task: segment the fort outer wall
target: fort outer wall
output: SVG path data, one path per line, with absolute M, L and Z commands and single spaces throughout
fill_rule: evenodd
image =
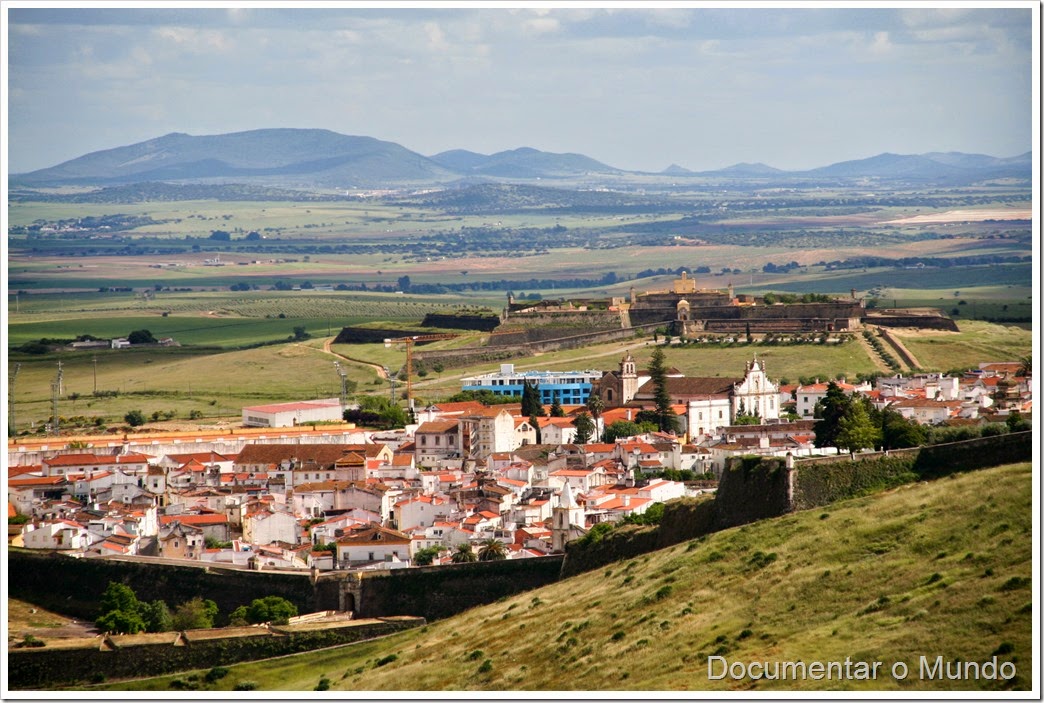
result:
M 701 305 L 691 304 L 689 315 L 690 320 L 722 320 L 751 321 L 786 320 L 848 320 L 850 326 L 857 326 L 866 313 L 860 301 L 826 303 L 800 303 L 769 305 Z M 630 306 L 629 313 L 632 323 L 636 325 L 657 322 L 671 322 L 678 319 L 677 302 L 682 299 L 689 300 L 683 296 L 664 296 L 665 300 L 646 301 L 642 299 Z
M 563 555 L 513 560 L 391 570 L 327 572 L 315 575 L 305 572 L 277 571 L 255 571 L 186 562 L 182 564 L 159 563 L 142 558 L 132 559 L 75 558 L 54 553 L 15 549 L 9 551 L 7 569 L 10 596 L 68 615 L 91 621 L 99 617 L 98 601 L 110 581 L 129 585 L 141 601 L 163 600 L 172 608 L 195 597 L 213 600 L 223 615 L 258 598 L 273 595 L 288 599 L 303 613 L 325 610 L 352 610 L 358 617 L 421 616 L 429 620 L 444 618 L 503 597 L 558 581 Z
M 529 356 L 535 353 L 586 347 L 593 344 L 630 340 L 638 334 L 650 334 L 658 327 L 662 326 L 663 322 L 581 334 L 503 347 L 499 337 L 496 346 L 418 352 L 414 351 L 414 363 L 423 362 L 427 364 L 442 363 L 445 367 L 463 366 Z

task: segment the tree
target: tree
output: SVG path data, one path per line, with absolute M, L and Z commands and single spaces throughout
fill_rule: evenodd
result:
M 657 418 L 658 429 L 663 432 L 677 432 L 677 418 L 671 406 L 671 400 L 667 388 L 667 372 L 665 360 L 665 354 L 662 348 L 658 346 L 653 351 L 649 366 L 650 380 L 653 385 L 654 393 L 655 410 Z
M 476 561 L 476 556 L 470 544 L 471 543 L 461 543 L 456 549 L 451 556 L 452 563 L 467 563 Z
M 886 408 L 881 412 L 881 445 L 884 450 L 915 447 L 923 445 L 926 441 L 926 433 L 923 427 L 915 422 L 907 419 L 894 410 Z
M 832 380 L 828 385 L 825 398 L 816 405 L 815 415 L 818 419 L 814 426 L 815 438 L 814 443 L 816 447 L 837 446 L 835 442 L 839 429 L 839 423 L 849 406 L 849 399 L 841 388 Z
M 124 419 L 125 422 L 132 427 L 138 427 L 146 423 L 145 415 L 139 410 L 135 409 L 130 411 L 125 414 Z
M 413 559 L 413 564 L 417 566 L 426 566 L 432 564 L 442 550 L 438 547 L 434 546 L 418 550 Z
M 545 413 L 538 388 L 530 383 L 524 383 L 521 404 L 521 414 L 524 416 L 534 416 L 543 417 Z
M 586 406 L 592 417 L 596 420 L 600 417 L 605 408 L 605 403 L 597 393 L 592 392 L 587 399 Z
M 158 342 L 150 331 L 146 329 L 136 330 L 129 333 L 127 339 L 130 344 L 153 344 Z
M 150 603 L 140 603 L 140 613 L 145 625 L 146 632 L 165 632 L 173 629 L 173 622 L 172 615 L 166 603 L 161 600 L 155 600 Z
M 550 409 L 550 413 L 549 413 L 551 417 L 564 417 L 565 413 L 557 398 L 556 398 L 553 403 Z
M 213 230 L 209 237 L 210 240 L 221 241 L 231 241 L 231 235 L 229 232 L 221 230 Z
M 733 425 L 757 425 L 761 424 L 761 417 L 755 414 L 747 412 L 743 402 L 741 399 L 737 414 L 733 421 Z
M 593 436 L 596 430 L 596 425 L 594 421 L 588 413 L 581 411 L 574 420 L 573 424 L 576 428 L 576 433 L 575 444 L 586 444 Z
M 140 603 L 137 598 L 135 593 L 130 587 L 120 583 L 110 581 L 100 600 L 100 611 L 104 613 L 115 610 L 134 611 L 138 610 Z
M 541 441 L 541 432 L 539 424 L 537 415 L 531 415 L 529 418 L 529 422 L 530 426 L 534 429 L 536 435 L 535 442 L 540 445 Z
M 172 625 L 174 630 L 203 629 L 214 627 L 214 621 L 218 613 L 218 608 L 215 602 L 209 599 L 205 600 L 200 597 L 196 597 L 177 606 L 172 617 Z
M 1023 418 L 1018 410 L 1011 410 L 1006 420 L 1006 424 L 1010 432 L 1015 432 L 1026 431 L 1032 429 L 1032 424 Z
M 386 397 L 382 396 L 364 396 L 359 399 L 359 407 L 345 410 L 343 416 L 346 421 L 353 422 L 361 426 L 369 426 L 381 429 L 391 429 L 404 427 L 409 422 L 409 418 L 405 410 Z
M 610 424 L 605 430 L 603 434 L 603 441 L 607 443 L 612 443 L 621 438 L 632 437 L 645 432 L 657 430 L 657 426 L 650 423 L 636 423 L 628 421 L 617 421 Z
M 269 622 L 273 624 L 286 624 L 290 618 L 296 616 L 298 612 L 297 607 L 289 601 L 281 597 L 273 595 L 258 599 L 254 599 L 249 606 L 241 606 L 234 611 L 230 617 L 231 622 L 243 622 L 251 624 L 257 624 Z
M 493 561 L 506 559 L 506 551 L 503 543 L 493 537 L 485 540 L 481 543 L 481 547 L 478 553 L 478 561 Z
M 126 585 L 110 581 L 100 600 L 100 615 L 95 622 L 98 629 L 103 632 L 135 634 L 146 630 L 146 623 L 141 614 L 142 604 L 137 598 L 133 590 Z
M 98 618 L 95 622 L 96 627 L 103 632 L 126 634 L 135 634 L 145 631 L 146 625 L 139 613 L 135 611 L 130 612 L 121 610 L 113 610 Z
M 871 420 L 864 403 L 858 401 L 850 402 L 848 409 L 840 419 L 838 423 L 838 430 L 834 445 L 851 453 L 866 448 L 872 448 L 880 442 L 880 430 Z
M 411 279 L 407 274 L 398 278 L 397 281 L 399 290 L 406 292 L 410 290 L 411 284 Z
M 300 341 L 310 339 L 311 335 L 306 332 L 306 328 L 303 326 L 295 326 L 293 329 L 293 339 L 296 341 Z

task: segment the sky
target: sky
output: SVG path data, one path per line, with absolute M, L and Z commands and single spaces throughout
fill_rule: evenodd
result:
M 978 9 L 965 5 L 893 8 L 839 4 L 833 7 L 636 5 L 487 7 L 289 6 L 96 7 L 54 6 L 6 2 L 8 172 L 19 173 L 47 167 L 91 152 L 140 142 L 174 132 L 204 135 L 273 127 L 320 128 L 395 142 L 427 156 L 457 148 L 486 154 L 526 146 L 553 152 L 580 153 L 624 170 L 660 171 L 671 164 L 703 171 L 749 161 L 794 171 L 889 152 L 906 154 L 948 150 L 1008 157 L 1031 150 L 1033 128 L 1033 3 Z

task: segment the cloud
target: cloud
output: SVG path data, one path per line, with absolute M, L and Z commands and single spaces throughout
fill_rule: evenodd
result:
M 868 51 L 872 54 L 882 56 L 890 54 L 895 46 L 890 42 L 889 32 L 883 31 L 874 33 L 872 40 L 868 46 Z
M 899 10 L 899 16 L 904 25 L 911 28 L 951 24 L 968 17 L 975 10 L 966 8 L 916 8 L 912 9 L 903 9 Z

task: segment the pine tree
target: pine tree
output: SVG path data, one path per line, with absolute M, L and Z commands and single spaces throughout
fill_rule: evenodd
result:
M 545 414 L 541 401 L 539 390 L 534 386 L 528 383 L 524 383 L 521 404 L 521 414 L 524 416 L 544 416 Z
M 848 410 L 840 420 L 838 424 L 838 430 L 835 445 L 839 448 L 853 453 L 858 450 L 868 448 L 873 448 L 880 438 L 880 429 L 872 422 L 863 402 L 855 401 L 849 404 Z
M 846 413 L 850 405 L 851 401 L 841 388 L 832 380 L 828 385 L 825 398 L 817 404 L 816 415 L 818 419 L 814 426 L 815 438 L 814 443 L 816 447 L 837 446 L 836 441 L 839 430 L 839 424 L 841 419 Z
M 656 347 L 653 351 L 649 366 L 650 377 L 654 392 L 655 411 L 659 430 L 663 432 L 677 432 L 677 419 L 671 407 L 670 397 L 667 388 L 667 370 L 665 360 L 665 355 L 661 347 Z

